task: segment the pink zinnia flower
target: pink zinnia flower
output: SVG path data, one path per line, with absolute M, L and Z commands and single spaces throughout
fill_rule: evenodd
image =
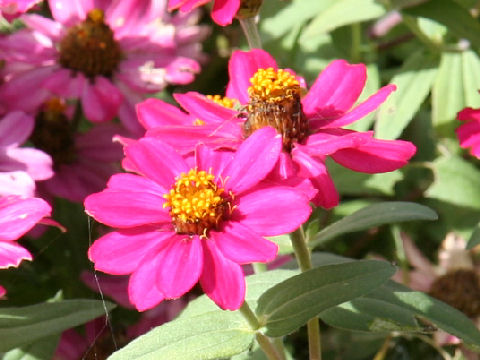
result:
M 4 269 L 10 267 L 17 267 L 22 260 L 32 260 L 32 254 L 26 249 L 15 242 L 17 240 L 36 225 L 40 221 L 45 217 L 49 216 L 51 211 L 50 207 L 44 200 L 37 198 L 24 198 L 14 195 L 8 196 L 0 196 L 0 269 Z M 5 289 L 1 288 L 0 292 L 4 293 Z
M 231 24 L 240 7 L 241 0 L 214 0 L 213 8 L 211 14 L 212 18 L 218 25 L 225 26 Z M 169 0 L 168 5 L 169 10 L 178 9 L 183 12 L 188 12 L 209 2 L 211 0 Z
M 49 91 L 61 97 L 80 99 L 85 116 L 93 122 L 103 122 L 118 116 L 126 128 L 138 135 L 142 130 L 136 119 L 134 105 L 143 99 L 143 94 L 159 92 L 168 84 L 185 84 L 191 82 L 199 69 L 198 59 L 201 55 L 197 42 L 206 35 L 205 28 L 190 25 L 189 21 L 196 18 L 195 13 L 190 16 L 178 15 L 170 16 L 165 12 L 166 2 L 149 0 L 137 1 L 116 0 L 99 2 L 62 0 L 50 0 L 49 4 L 52 12 L 53 20 L 34 14 L 22 16 L 27 28 L 5 37 L 0 43 L 7 53 L 7 59 L 15 60 L 1 95 L 9 109 L 24 109 L 33 102 L 40 103 L 45 101 Z
M 466 108 L 457 114 L 457 119 L 466 122 L 456 129 L 457 135 L 459 139 L 460 145 L 463 148 L 470 148 L 470 153 L 474 156 L 480 159 L 480 109 Z
M 281 138 L 269 127 L 257 132 L 245 141 L 235 153 L 214 151 L 205 146 L 198 146 L 194 158 L 183 159 L 173 148 L 155 138 L 144 138 L 132 142 L 125 147 L 127 167 L 141 175 L 119 174 L 113 175 L 104 191 L 89 196 L 85 201 L 86 211 L 98 221 L 119 229 L 98 239 L 89 250 L 89 257 L 95 264 L 96 269 L 107 273 L 119 275 L 131 274 L 128 289 L 131 302 L 140 310 L 152 308 L 164 299 L 178 298 L 199 282 L 206 294 L 223 309 L 238 309 L 245 299 L 245 281 L 241 265 L 253 262 L 265 262 L 273 260 L 277 253 L 277 245 L 262 236 L 272 236 L 291 232 L 307 220 L 311 210 L 305 197 L 291 188 L 261 182 L 277 163 L 281 150 Z
M 29 10 L 42 1 L 43 0 L 0 0 L 0 11 L 2 16 L 9 20 L 11 20 L 17 17 L 21 14 Z
M 30 179 L 37 180 L 45 180 L 53 176 L 52 165 L 52 161 L 49 155 L 40 150 L 29 147 L 20 147 L 29 137 L 32 134 L 34 126 L 34 118 L 20 111 L 7 113 L 0 121 L 0 184 L 14 177 L 17 188 L 15 191 L 8 190 L 8 193 L 26 196 L 32 196 L 34 187 Z M 22 186 L 24 190 L 20 190 Z M 4 191 L 0 190 L 0 194 Z
M 263 50 L 254 49 L 249 52 L 237 51 L 233 53 L 229 63 L 230 80 L 226 94 L 227 99 L 209 98 L 196 93 L 177 95 L 176 99 L 188 114 L 182 112 L 157 100 L 151 99 L 137 106 L 140 121 L 147 130 L 147 136 L 157 137 L 171 143 L 173 139 L 184 148 L 186 144 L 190 145 L 199 141 L 219 147 L 233 147 L 258 129 L 268 125 L 273 127 L 282 135 L 284 151 L 275 172 L 285 180 L 294 175 L 311 180 L 318 192 L 312 201 L 328 209 L 338 204 L 338 194 L 325 165 L 325 156 L 330 156 L 338 163 L 355 171 L 370 173 L 389 172 L 404 166 L 417 150 L 410 142 L 398 140 L 393 141 L 374 139 L 372 131 L 360 132 L 341 128 L 376 110 L 395 89 L 395 85 L 387 85 L 359 105 L 354 106 L 366 83 L 366 67 L 362 64 L 352 65 L 343 60 L 332 61 L 318 77 L 306 95 L 302 97 L 302 88 L 306 86 L 304 80 L 289 69 L 279 69 L 274 59 Z M 244 107 L 245 111 L 235 111 L 235 103 Z

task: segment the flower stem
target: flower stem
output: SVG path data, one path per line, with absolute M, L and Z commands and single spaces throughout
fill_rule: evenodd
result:
M 283 355 L 278 352 L 276 347 L 274 346 L 269 338 L 260 332 L 256 331 L 256 339 L 262 350 L 265 354 L 269 360 L 284 360 Z M 253 330 L 257 330 L 260 328 L 260 324 L 255 314 L 251 309 L 245 300 L 239 310 L 250 326 Z
M 292 245 L 294 250 L 297 261 L 302 272 L 308 271 L 312 268 L 311 257 L 307 244 L 304 232 L 302 227 L 299 228 L 291 234 Z M 310 360 L 321 360 L 322 356 L 321 351 L 321 343 L 319 322 L 316 317 L 311 319 L 307 323 Z
M 386 356 L 389 349 L 391 340 L 392 340 L 392 336 L 390 335 L 388 336 L 387 336 L 384 342 L 379 350 L 376 354 L 373 360 L 384 360 Z
M 256 17 L 249 17 L 247 18 L 239 19 L 240 24 L 245 35 L 247 39 L 248 44 L 251 49 L 255 48 L 260 49 L 262 48 L 261 40 L 258 31 Z
M 262 263 L 252 263 L 253 270 L 255 274 L 262 273 L 266 271 L 267 269 L 266 264 Z

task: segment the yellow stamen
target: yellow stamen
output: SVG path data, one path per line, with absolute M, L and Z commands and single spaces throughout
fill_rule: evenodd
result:
M 204 121 L 200 119 L 196 118 L 193 122 L 193 125 L 196 126 L 201 126 L 205 125 L 205 121 Z
M 299 82 L 292 74 L 282 69 L 276 70 L 272 68 L 265 69 L 259 69 L 250 80 L 251 85 L 248 89 L 248 93 L 251 99 L 255 99 L 256 101 L 277 102 L 281 102 L 285 100 L 285 97 L 292 97 L 296 95 L 300 96 L 301 91 Z
M 226 97 L 223 97 L 219 95 L 206 95 L 207 98 L 212 101 L 224 107 L 231 109 L 233 109 L 236 104 L 237 104 L 237 100 Z

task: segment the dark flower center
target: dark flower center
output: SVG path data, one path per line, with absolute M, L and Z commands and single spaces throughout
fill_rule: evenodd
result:
M 43 110 L 38 113 L 35 118 L 35 125 L 34 130 L 30 138 L 35 147 L 48 153 L 52 158 L 55 170 L 61 165 L 73 163 L 77 158 L 73 132 L 69 121 L 64 112 L 65 108 L 63 104 L 57 99 L 52 99 L 45 105 Z
M 252 85 L 248 88 L 249 98 L 249 103 L 247 106 L 247 119 L 244 125 L 244 135 L 248 136 L 255 131 L 266 126 L 273 126 L 282 136 L 284 150 L 290 152 L 294 142 L 300 142 L 306 138 L 309 132 L 308 121 L 303 114 L 301 102 L 301 89 L 299 83 L 292 74 L 282 69 L 276 70 L 272 68 L 266 69 L 259 69 L 250 80 Z
M 77 25 L 70 27 L 60 43 L 59 51 L 60 51 L 59 63 L 65 68 L 70 69 L 74 72 L 81 72 L 88 78 L 93 79 L 97 76 L 111 77 L 113 73 L 117 68 L 122 58 L 121 50 L 117 42 L 115 41 L 113 32 L 108 25 L 105 24 L 103 11 L 99 9 L 95 9 L 88 12 L 86 20 Z
M 228 216 L 232 209 L 230 200 L 225 196 L 223 188 L 219 188 L 214 182 L 215 176 L 209 172 L 192 169 L 187 173 L 182 173 L 177 179 L 170 192 L 164 195 L 166 201 L 162 207 L 170 207 L 170 213 L 176 232 L 182 234 L 194 234 L 206 236 L 208 230 L 218 227 L 221 222 Z
M 473 270 L 467 269 L 457 269 L 446 274 L 440 277 L 433 283 L 429 292 L 430 295 L 440 300 L 461 311 L 471 319 L 480 315 L 480 278 Z

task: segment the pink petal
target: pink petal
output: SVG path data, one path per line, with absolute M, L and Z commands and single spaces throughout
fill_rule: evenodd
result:
M 164 296 L 157 287 L 156 277 L 156 273 L 158 269 L 158 261 L 157 263 L 154 253 L 149 258 L 142 262 L 135 272 L 131 275 L 128 288 L 129 298 L 132 303 L 140 311 L 144 311 L 154 307 L 164 300 Z
M 246 264 L 254 262 L 260 262 L 264 263 L 272 260 L 276 257 L 278 250 L 277 244 L 267 240 L 251 229 L 242 222 L 228 221 L 223 227 L 221 232 L 210 231 L 209 238 L 215 242 L 217 249 L 221 251 L 225 257 L 238 264 Z
M 208 124 L 213 123 L 220 123 L 226 120 L 232 119 L 237 115 L 237 111 L 225 107 L 215 103 L 199 93 L 193 92 L 189 92 L 184 94 L 174 94 L 175 100 L 191 115 L 204 121 Z M 189 125 L 191 125 L 194 119 L 192 119 Z
M 241 144 L 237 151 L 233 160 L 225 169 L 222 174 L 224 179 L 229 179 L 226 183 L 226 187 L 237 195 L 247 190 L 265 178 L 275 165 L 277 161 L 282 148 L 282 142 L 281 138 L 272 127 L 266 127 L 256 131 Z
M 32 133 L 34 124 L 34 118 L 22 112 L 18 111 L 14 111 L 9 113 L 3 117 L 0 121 L 0 147 L 13 146 L 18 146 L 24 143 Z
M 338 193 L 325 165 L 324 161 L 319 159 L 315 159 L 299 148 L 295 148 L 292 152 L 292 158 L 300 167 L 300 173 L 297 175 L 310 179 L 313 185 L 318 191 L 317 195 L 311 200 L 316 206 L 321 206 L 328 209 L 338 205 L 339 199 Z
M 333 115 L 340 115 L 349 110 L 353 105 L 360 95 L 365 84 L 367 75 L 365 65 L 361 64 L 352 65 L 344 60 L 335 60 L 330 63 L 321 73 L 318 77 L 306 96 L 302 99 L 303 109 L 308 118 L 323 118 Z
M 56 94 L 65 98 L 76 98 L 81 97 L 83 91 L 86 86 L 86 82 L 88 82 L 84 75 L 80 73 L 73 77 L 71 70 L 62 68 L 58 68 L 46 79 L 43 85 L 46 88 L 55 94 Z
M 4 297 L 5 296 L 7 291 L 6 290 L 3 286 L 0 285 L 0 298 Z
M 457 119 L 461 121 L 471 120 L 480 121 L 480 109 L 466 108 L 462 110 L 457 114 Z
M 159 264 L 156 272 L 157 276 L 157 286 L 167 299 L 171 299 L 180 297 L 187 292 L 197 283 L 203 268 L 203 252 L 199 236 L 180 235 L 176 235 L 169 240 L 168 245 L 161 249 L 155 261 Z
M 133 306 L 128 298 L 128 276 L 116 276 L 104 275 L 87 271 L 82 271 L 80 278 L 85 285 L 93 291 L 98 292 L 101 290 L 101 292 L 111 298 L 117 303 L 123 307 L 128 308 L 133 308 Z
M 0 196 L 11 195 L 17 195 L 23 197 L 33 197 L 35 190 L 35 182 L 26 172 L 22 171 L 15 171 L 13 172 L 0 172 Z
M 107 187 L 111 189 L 129 191 L 133 189 L 141 189 L 152 194 L 162 197 L 170 189 L 165 189 L 155 182 L 149 179 L 138 175 L 127 173 L 118 173 L 120 174 L 115 174 L 108 180 Z
M 240 6 L 240 0 L 215 0 L 211 15 L 213 20 L 219 25 L 224 26 L 231 24 Z
M 6 151 L 9 158 L 16 160 L 17 162 L 21 164 L 21 169 L 17 168 L 11 170 L 23 170 L 27 172 L 34 180 L 45 180 L 51 178 L 54 174 L 52 167 L 52 160 L 50 156 L 42 151 L 32 148 L 22 147 L 24 148 L 10 148 Z
M 44 200 L 37 198 L 31 198 L 23 199 L 16 197 L 4 197 L 0 199 L 0 241 L 4 241 L 15 240 L 19 238 L 32 228 L 42 218 L 50 215 L 51 208 Z
M 123 96 L 119 90 L 107 79 L 101 76 L 96 76 L 93 85 L 88 82 L 85 83 L 82 95 L 82 107 L 87 118 L 89 120 L 93 122 L 99 122 L 108 121 L 114 118 L 118 113 L 119 108 L 123 100 Z
M 410 142 L 399 140 L 381 140 L 372 138 L 368 143 L 359 146 L 355 148 L 347 148 L 338 151 L 331 156 L 336 162 L 352 170 L 367 173 L 378 173 L 394 171 L 404 166 L 408 161 L 416 152 L 416 147 Z
M 295 190 L 287 187 L 279 186 L 277 187 L 269 187 L 257 190 L 244 194 L 236 199 L 235 204 L 237 207 L 233 214 L 233 218 L 262 236 L 272 236 L 279 235 L 291 232 L 295 230 L 309 218 L 311 211 L 307 197 Z
M 241 266 L 223 256 L 222 252 L 215 246 L 215 241 L 207 240 L 202 242 L 204 253 L 204 268 L 200 279 L 200 283 L 205 293 L 209 297 L 221 308 L 225 310 L 237 310 L 242 304 L 245 298 L 245 293 L 246 289 L 244 275 Z
M 14 267 L 18 267 L 21 261 L 25 259 L 26 260 L 33 260 L 32 256 L 29 251 L 14 242 L 8 241 L 0 241 L 0 268 L 4 269 L 12 266 Z
M 212 173 L 218 179 L 222 173 L 226 165 L 231 162 L 234 156 L 234 153 L 230 151 L 215 151 L 208 147 L 204 145 L 200 145 L 195 149 L 196 163 L 199 169 L 207 171 L 211 169 Z
M 155 181 L 165 188 L 169 189 L 174 183 L 176 178 L 182 172 L 188 172 L 189 168 L 181 156 L 173 148 L 159 140 L 152 138 L 143 138 L 136 142 L 126 147 L 125 152 L 127 157 L 133 164 L 136 169 L 143 175 Z
M 324 120 L 316 121 L 310 121 L 312 128 L 316 128 L 317 126 L 321 126 L 323 128 L 333 128 L 345 126 L 362 118 L 379 107 L 396 88 L 395 85 L 389 85 L 382 87 L 379 91 L 357 106 L 351 111 L 334 120 L 330 122 Z
M 230 80 L 227 87 L 226 96 L 233 99 L 238 99 L 241 104 L 245 104 L 249 101 L 248 92 L 248 88 L 251 84 L 250 79 L 257 71 L 259 69 L 265 69 L 271 67 L 277 70 L 277 65 L 275 59 L 266 52 L 259 49 L 253 49 L 248 52 L 238 51 L 234 51 L 229 61 L 228 67 L 229 69 L 229 78 Z
M 168 211 L 162 208 L 165 199 L 147 190 L 137 189 L 133 189 L 129 191 L 121 190 L 105 189 L 104 191 L 90 195 L 85 200 L 85 204 L 86 212 L 100 222 L 113 227 L 126 228 L 155 223 L 168 223 L 172 221 Z
M 95 263 L 95 269 L 107 273 L 115 275 L 124 275 L 132 273 L 136 270 L 146 256 L 160 248 L 173 236 L 173 232 L 163 232 L 141 227 L 140 228 L 109 233 L 96 240 L 89 249 L 88 254 L 89 259 Z
M 52 13 L 53 18 L 59 22 L 65 25 L 71 25 L 81 20 L 85 19 L 87 11 L 95 8 L 94 1 L 92 0 L 48 0 L 50 9 Z
M 28 28 L 34 29 L 35 31 L 47 36 L 49 38 L 56 41 L 60 41 L 60 38 L 62 34 L 63 26 L 59 23 L 46 17 L 35 14 L 28 14 L 30 15 L 23 16 L 22 20 Z
M 161 126 L 176 125 L 191 125 L 193 121 L 191 119 L 188 115 L 175 106 L 158 99 L 150 98 L 140 103 L 136 107 L 138 118 L 143 127 L 147 130 Z

